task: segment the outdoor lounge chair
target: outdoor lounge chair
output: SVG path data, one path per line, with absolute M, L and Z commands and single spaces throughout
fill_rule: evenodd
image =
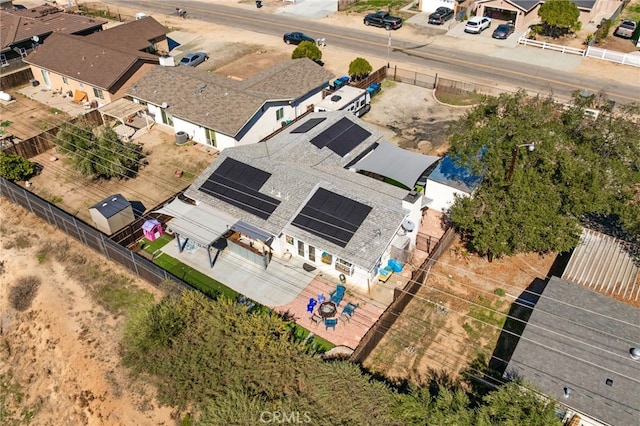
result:
M 344 295 L 346 288 L 342 285 L 337 285 L 336 290 L 333 291 L 330 295 L 330 301 L 336 304 L 336 306 L 339 306 L 344 296 Z
M 316 314 L 312 314 L 310 318 L 310 320 L 313 324 L 314 322 L 316 326 L 322 321 L 322 317 Z
M 355 310 L 358 306 L 358 304 L 355 304 L 351 302 L 349 302 L 343 309 L 342 313 L 347 315 L 350 317 L 352 316 Z
M 325 319 L 324 322 L 325 326 L 325 330 L 327 330 L 332 327 L 335 332 L 335 328 L 338 322 L 338 319 L 332 318 L 334 319 Z

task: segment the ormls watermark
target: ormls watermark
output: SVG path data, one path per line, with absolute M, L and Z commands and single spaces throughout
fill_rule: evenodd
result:
M 273 411 L 264 411 L 260 413 L 260 422 L 267 424 L 307 424 L 311 422 L 310 412 L 304 411 L 305 412 L 293 411 L 289 412 Z

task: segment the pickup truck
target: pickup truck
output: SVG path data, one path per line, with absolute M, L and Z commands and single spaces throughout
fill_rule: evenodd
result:
M 387 31 L 392 29 L 396 30 L 402 26 L 402 18 L 396 17 L 391 16 L 388 12 L 382 11 L 378 11 L 374 13 L 368 14 L 364 17 L 364 25 L 371 25 L 379 27 L 384 27 Z
M 632 38 L 635 31 L 637 27 L 637 23 L 630 19 L 625 19 L 619 25 L 614 32 L 614 35 L 619 37 L 626 38 Z

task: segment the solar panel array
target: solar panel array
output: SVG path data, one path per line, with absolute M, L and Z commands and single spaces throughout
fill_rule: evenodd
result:
M 311 118 L 290 132 L 293 133 L 305 133 L 312 129 L 325 120 L 327 118 Z
M 373 208 L 325 189 L 319 188 L 291 223 L 295 226 L 341 247 L 345 247 Z
M 349 153 L 372 134 L 344 116 L 343 118 L 315 137 L 310 142 L 321 150 L 325 146 L 342 157 Z
M 199 188 L 201 192 L 205 193 L 263 219 L 268 219 L 280 203 L 279 200 L 258 192 L 272 174 L 231 158 L 226 158 L 223 162 L 207 179 Z

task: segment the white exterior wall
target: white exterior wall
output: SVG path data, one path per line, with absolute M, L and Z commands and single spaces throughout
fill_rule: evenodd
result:
M 456 9 L 456 2 L 453 0 L 422 0 L 421 5 L 421 12 L 426 12 L 431 13 L 435 11 L 439 7 L 446 7 L 451 9 L 455 11 Z
M 428 179 L 425 189 L 425 196 L 434 201 L 428 207 L 432 209 L 444 213 L 448 210 L 455 200 L 455 196 L 456 194 L 463 197 L 467 197 L 471 194 Z
M 216 138 L 216 145 L 217 149 L 222 150 L 228 148 L 233 147 L 237 145 L 237 141 L 232 137 L 219 133 L 215 132 Z
M 293 236 L 293 245 L 289 244 L 286 240 L 287 235 L 283 233 L 282 237 L 274 239 L 272 246 L 274 255 L 281 257 L 288 251 L 294 257 L 316 267 L 318 271 L 338 279 L 343 272 L 336 270 L 336 261 L 338 257 L 335 254 L 328 252 L 331 256 L 331 264 L 327 264 L 322 261 L 322 253 L 326 251 L 320 247 L 315 247 L 315 261 L 309 260 L 309 245 Z M 368 291 L 371 282 L 373 282 L 373 275 L 364 269 L 354 265 L 352 271 L 351 275 L 344 273 L 348 285 L 357 287 L 364 292 Z M 300 240 L 304 245 L 304 256 L 300 256 L 298 249 L 298 243 Z
M 409 214 L 406 219 L 414 223 L 415 229 L 411 232 L 407 232 L 406 235 L 410 240 L 410 244 L 409 249 L 412 250 L 415 248 L 418 231 L 421 226 L 421 222 L 423 218 L 422 211 L 423 196 L 421 195 L 415 200 L 414 204 L 403 200 L 402 203 L 402 207 L 408 210 Z
M 172 117 L 173 122 L 174 134 L 180 131 L 184 131 L 189 137 L 192 141 L 201 143 L 205 143 L 204 128 L 197 125 L 176 117 Z
M 215 131 L 215 145 L 217 149 L 222 150 L 231 147 L 256 143 L 282 127 L 282 122 L 294 120 L 307 110 L 307 108 L 322 100 L 322 92 L 321 91 L 308 98 L 301 104 L 295 107 L 288 105 L 266 105 L 266 110 L 260 117 L 258 121 L 253 124 L 246 134 L 238 141 L 232 137 Z M 174 132 L 183 131 L 187 133 L 192 141 L 203 144 L 208 145 L 205 127 L 197 125 L 178 117 L 172 116 Z M 153 117 L 155 122 L 162 124 L 162 110 L 159 106 L 148 104 L 147 107 L 149 115 Z M 277 119 L 277 111 L 283 107 L 283 115 L 281 119 Z

